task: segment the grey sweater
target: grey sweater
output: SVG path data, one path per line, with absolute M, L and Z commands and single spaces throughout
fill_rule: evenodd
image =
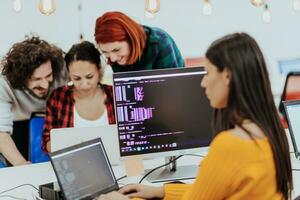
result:
M 7 80 L 2 74 L 0 69 L 0 134 L 6 133 L 12 134 L 13 130 L 13 121 L 25 120 L 30 118 L 32 112 L 45 111 L 47 98 L 44 100 L 39 99 L 31 95 L 28 91 L 24 90 L 13 89 L 10 84 Z M 54 82 L 54 83 L 50 89 L 49 96 L 52 91 L 56 88 L 65 84 L 67 80 L 67 76 L 64 70 L 60 79 Z M 0 162 L 5 160 L 0 152 Z
M 33 96 L 26 90 L 13 89 L 10 84 L 4 76 L 0 74 L 0 132 L 5 132 L 12 133 L 12 127 L 13 121 L 16 121 L 29 119 L 32 112 L 45 111 L 46 104 L 46 100 L 39 99 Z M 64 85 L 66 81 L 66 76 L 64 76 L 59 80 L 54 82 L 53 86 L 50 89 L 50 95 L 54 88 Z

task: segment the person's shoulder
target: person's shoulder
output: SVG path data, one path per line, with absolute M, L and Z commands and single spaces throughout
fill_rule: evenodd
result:
M 231 133 L 227 131 L 225 131 L 218 133 L 218 134 L 212 141 L 209 148 L 208 157 L 211 158 L 216 159 L 221 162 L 228 161 L 230 161 L 230 163 L 234 163 L 239 162 L 244 160 L 243 156 L 245 151 L 243 146 L 237 138 Z
M 4 79 L 4 77 L 1 73 L 0 71 L 0 86 L 5 85 L 3 84 L 7 81 Z
M 166 35 L 168 33 L 166 31 L 161 28 L 157 27 L 144 26 L 144 29 L 150 31 L 148 32 L 159 33 L 163 35 Z
M 251 139 L 243 139 L 237 136 L 229 130 L 225 130 L 227 131 L 223 131 L 217 134 L 211 143 L 210 147 L 216 151 L 226 152 L 229 153 L 238 153 L 237 149 L 244 149 L 245 145 L 245 143 L 247 147 L 247 143 L 244 142 L 247 141 L 251 141 Z
M 269 155 L 270 154 L 265 154 L 265 152 L 270 152 L 268 151 L 269 147 L 269 143 L 267 137 L 251 138 L 248 136 L 240 135 L 240 134 L 235 132 L 235 131 L 231 129 L 219 133 L 213 140 L 210 146 L 211 147 L 211 151 L 218 155 L 227 157 L 230 155 L 233 159 L 242 160 L 255 160 L 260 159 L 265 157 L 265 155 Z
M 228 131 L 223 131 L 219 133 L 215 136 L 215 137 L 211 143 L 211 146 L 228 146 L 230 147 L 232 142 L 234 141 L 234 137 L 232 137 L 232 133 Z
M 251 143 L 253 142 L 253 138 L 252 138 L 246 133 L 240 130 L 234 129 L 229 129 L 231 130 L 226 130 L 221 132 L 213 139 L 212 144 L 216 145 L 220 145 L 225 146 L 232 147 L 242 144 L 240 145 L 244 145 L 246 143 Z M 264 139 L 265 137 L 266 136 L 259 137 L 255 137 L 254 135 L 254 139 Z
M 150 39 L 150 42 L 157 42 L 161 40 L 162 39 L 168 38 L 170 37 L 167 32 L 160 28 L 156 27 L 143 26 L 148 38 Z
M 69 91 L 71 91 L 71 87 L 67 85 L 62 86 L 58 87 L 52 91 L 51 97 L 56 96 L 60 96 L 61 94 L 68 95 Z
M 1 73 L 1 69 L 0 71 L 0 84 L 3 85 L 5 84 L 3 83 L 7 84 L 7 80 L 5 76 Z
M 11 93 L 14 93 L 14 90 L 7 79 L 6 78 L 5 76 L 0 73 L 0 93 L 1 97 L 5 96 L 6 93 L 7 95 Z
M 230 132 L 237 137 L 244 140 L 261 139 L 266 137 L 263 130 L 256 124 L 248 121 L 249 122 L 242 124 L 243 128 L 239 127 L 241 126 L 236 126 L 228 131 Z M 251 133 L 251 137 L 250 138 L 250 134 L 249 136 L 250 132 Z

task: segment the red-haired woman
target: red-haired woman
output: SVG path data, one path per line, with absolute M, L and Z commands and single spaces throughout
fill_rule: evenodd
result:
M 139 24 L 126 15 L 120 12 L 107 12 L 96 20 L 95 33 L 95 39 L 101 51 L 107 59 L 109 64 L 111 65 L 114 72 L 145 70 L 165 68 L 169 68 L 184 67 L 184 61 L 180 52 L 174 41 L 168 33 L 158 28 L 143 26 Z

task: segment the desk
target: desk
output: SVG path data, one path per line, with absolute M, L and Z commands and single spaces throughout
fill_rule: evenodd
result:
M 31 184 L 38 188 L 40 185 L 51 182 L 56 182 L 57 180 L 53 169 L 50 162 L 43 162 L 45 163 L 40 163 L 28 165 L 12 167 L 4 168 L 0 169 L 0 182 L 1 180 L 0 189 L 0 193 L 5 190 L 7 190 L 23 184 Z M 15 189 L 10 192 L 5 193 L 0 195 L 0 200 L 13 200 L 9 197 L 2 197 L 2 195 L 11 195 L 15 197 L 31 200 L 35 199 L 33 195 L 38 195 L 37 190 L 30 186 L 22 186 L 22 187 Z M 164 163 L 164 159 L 160 158 L 156 159 L 151 159 L 145 160 L 145 168 L 153 168 Z M 125 175 L 125 170 L 123 164 L 118 166 L 113 166 L 113 168 L 116 178 L 121 177 Z M 131 183 L 136 183 L 140 180 L 141 176 L 136 177 L 132 177 L 123 179 L 120 182 L 120 186 Z M 190 157 L 179 160 L 179 164 L 190 163 L 192 164 L 199 163 L 199 157 L 194 157 L 193 161 L 190 160 Z M 143 184 L 151 184 L 144 180 Z
M 17 186 L 23 184 L 31 184 L 38 188 L 39 185 L 44 184 L 50 182 L 56 181 L 56 177 L 49 161 L 45 163 L 41 163 L 14 167 L 2 168 L 0 171 L 0 178 L 1 182 L 0 187 L 0 192 Z M 1 200 L 9 199 L 11 200 L 12 198 L 1 197 L 1 195 L 11 195 L 28 199 L 34 199 L 32 195 L 37 195 L 38 193 L 35 189 L 29 186 L 24 186 L 9 192 L 5 193 L 0 195 Z
M 29 183 L 37 187 L 42 184 L 56 181 L 56 178 L 50 162 L 44 162 L 46 163 L 41 163 L 15 167 L 5 168 L 0 170 L 0 177 L 1 183 L 0 188 L 0 192 L 17 186 L 23 184 Z M 24 186 L 4 194 L 11 195 L 15 197 L 21 197 L 28 200 L 33 200 L 35 195 L 39 194 L 35 189 L 29 186 Z M 201 158 L 193 156 L 186 156 L 178 159 L 178 165 L 195 164 L 200 162 Z M 294 197 L 300 195 L 300 171 L 293 171 L 294 187 Z M 162 158 L 158 159 L 154 159 L 144 160 L 145 168 L 152 168 L 157 166 L 163 164 L 164 160 Z M 125 173 L 123 165 L 118 166 L 113 166 L 116 178 L 122 177 Z M 139 181 L 141 177 L 131 177 L 120 180 L 120 185 L 131 183 L 135 183 Z M 294 158 L 294 154 L 291 154 L 293 168 L 300 169 L 300 162 Z M 1 193 L 0 198 L 2 200 L 13 200 L 9 197 L 1 197 Z M 143 184 L 151 184 L 144 180 Z M 193 182 L 191 180 L 187 182 Z

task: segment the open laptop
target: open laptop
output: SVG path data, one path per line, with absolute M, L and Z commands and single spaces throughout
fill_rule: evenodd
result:
M 97 138 L 89 141 L 60 150 L 50 153 L 50 159 L 56 175 L 59 184 L 62 192 L 66 200 L 93 199 L 103 194 L 119 189 L 118 184 L 105 151 L 101 138 Z
M 112 165 L 116 165 L 120 164 L 120 156 L 118 140 L 117 125 L 108 125 L 106 126 L 92 127 L 70 128 L 66 128 L 52 129 L 50 133 L 51 141 L 51 151 L 55 151 L 71 146 L 93 139 L 101 137 L 108 156 L 109 160 Z
M 284 107 L 289 129 L 290 134 L 295 153 L 296 159 L 300 160 L 300 100 L 296 100 L 292 101 L 287 101 L 283 102 Z

